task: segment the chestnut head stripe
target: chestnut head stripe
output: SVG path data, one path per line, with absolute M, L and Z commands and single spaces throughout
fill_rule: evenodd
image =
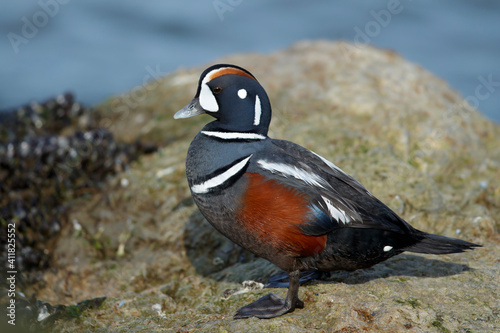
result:
M 215 69 L 206 74 L 201 83 L 201 88 L 199 97 L 199 101 L 202 108 L 210 112 L 215 112 L 219 111 L 219 106 L 215 97 L 207 83 L 212 80 L 223 75 L 232 74 L 240 75 L 248 77 L 254 80 L 257 80 L 252 75 L 240 69 L 231 67 L 224 67 Z
M 216 69 L 207 74 L 206 78 L 208 78 L 207 82 L 212 80 L 223 75 L 232 74 L 240 75 L 248 77 L 255 80 L 255 77 L 254 77 L 250 74 L 240 69 L 231 67 L 221 67 L 223 68 Z

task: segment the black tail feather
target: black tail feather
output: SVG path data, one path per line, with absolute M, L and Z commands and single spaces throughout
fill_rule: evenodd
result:
M 404 249 L 406 251 L 419 253 L 432 254 L 440 254 L 459 253 L 471 249 L 475 247 L 479 247 L 483 246 L 458 239 L 448 237 L 432 234 L 423 233 L 423 239 L 417 243 Z

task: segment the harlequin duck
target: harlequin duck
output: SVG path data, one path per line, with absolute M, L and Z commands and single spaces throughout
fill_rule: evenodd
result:
M 369 192 L 365 187 L 334 164 L 313 152 L 289 141 L 273 139 L 267 136 L 271 118 L 271 105 L 265 90 L 250 72 L 236 65 L 219 64 L 206 69 L 200 77 L 196 95 L 188 105 L 174 115 L 175 120 L 205 113 L 215 118 L 196 135 L 189 148 L 186 161 L 186 175 L 193 199 L 206 219 L 221 233 L 240 246 L 267 260 L 289 273 L 289 287 L 286 299 L 272 293 L 238 310 L 234 318 L 273 318 L 303 307 L 303 302 L 298 297 L 300 271 L 329 271 L 367 268 L 405 251 L 435 254 L 457 253 L 480 245 L 456 239 L 426 233 L 415 229 Z

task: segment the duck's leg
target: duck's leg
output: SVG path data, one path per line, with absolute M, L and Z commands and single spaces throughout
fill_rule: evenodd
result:
M 300 271 L 297 270 L 289 273 L 289 286 L 287 296 L 285 300 L 278 295 L 273 293 L 267 295 L 254 302 L 239 309 L 234 316 L 235 319 L 242 319 L 251 317 L 255 317 L 263 319 L 267 319 L 280 316 L 289 312 L 293 312 L 295 308 L 303 308 L 304 304 L 298 297 Z
M 278 273 L 269 277 L 268 282 L 264 287 L 267 288 L 289 288 L 289 274 L 285 271 Z M 311 280 L 316 280 L 320 279 L 320 273 L 317 271 L 305 271 L 300 273 L 299 285 L 306 283 Z

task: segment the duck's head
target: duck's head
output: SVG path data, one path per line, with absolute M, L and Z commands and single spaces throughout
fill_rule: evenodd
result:
M 201 75 L 198 84 L 197 92 L 194 98 L 189 104 L 174 115 L 174 119 L 185 118 L 205 113 L 217 118 L 212 124 L 213 128 L 221 131 L 234 132 L 257 133 L 266 136 L 271 118 L 271 106 L 266 92 L 253 75 L 248 71 L 238 66 L 226 64 L 217 64 L 206 69 Z

